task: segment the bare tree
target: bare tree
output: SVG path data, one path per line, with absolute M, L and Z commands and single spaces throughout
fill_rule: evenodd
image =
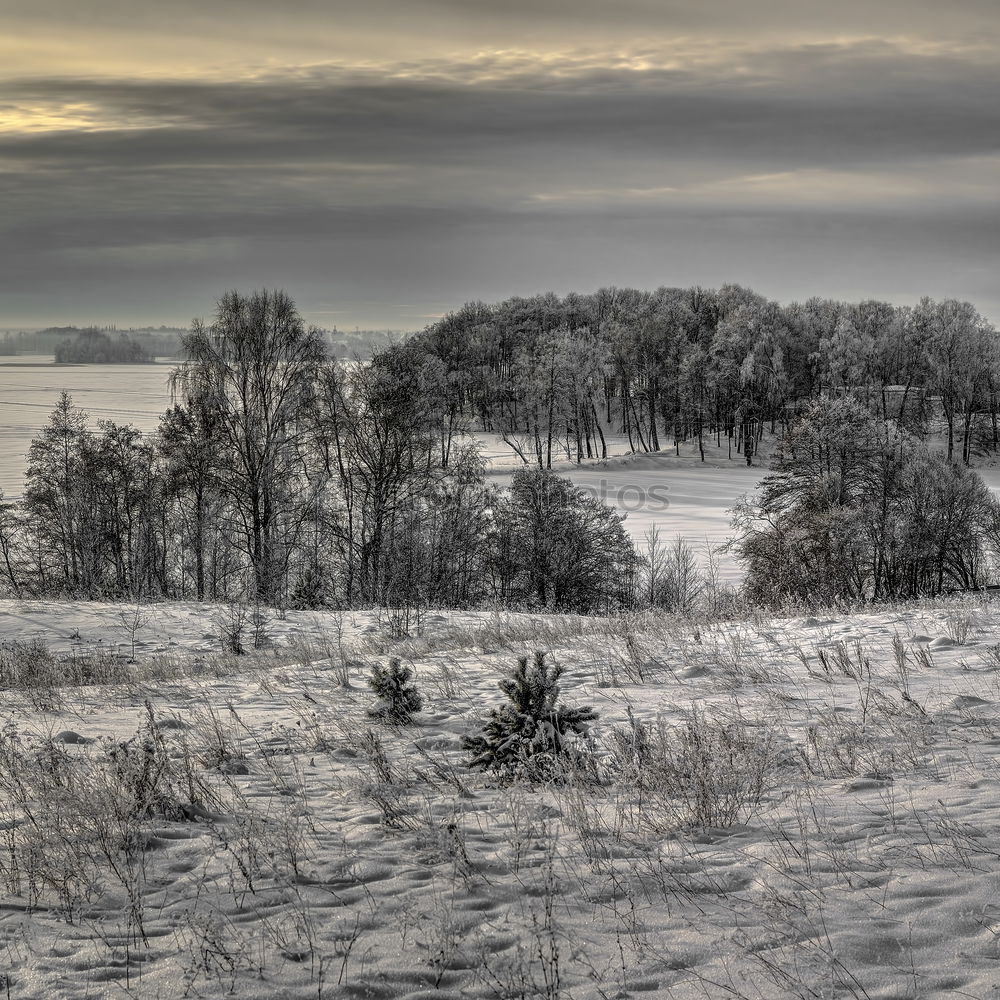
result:
M 22 593 L 18 573 L 15 567 L 16 553 L 20 539 L 21 519 L 18 507 L 14 502 L 6 501 L 0 489 L 0 558 L 3 564 L 3 573 L 8 579 L 14 598 L 20 598 Z
M 307 329 L 286 292 L 262 290 L 244 296 L 233 290 L 218 301 L 215 319 L 209 328 L 197 320 L 182 342 L 188 360 L 173 374 L 173 385 L 185 402 L 198 400 L 212 409 L 216 431 L 229 463 L 220 481 L 232 518 L 232 529 L 249 561 L 255 598 L 266 603 L 275 603 L 293 538 L 302 525 L 302 498 L 295 485 L 300 469 L 301 448 L 309 426 L 307 417 L 319 371 L 326 357 L 326 348 L 317 330 Z
M 161 418 L 157 441 L 158 450 L 163 466 L 165 502 L 174 509 L 175 529 L 180 539 L 180 549 L 193 560 L 192 573 L 197 600 L 204 600 L 207 592 L 216 597 L 214 565 L 210 566 L 210 535 L 217 527 L 219 511 L 219 483 L 226 465 L 223 461 L 212 412 L 208 406 L 195 400 L 189 400 L 187 405 L 171 407 Z M 181 584 L 183 593 L 186 568 L 185 561 L 181 565 Z M 206 588 L 210 578 L 212 585 Z

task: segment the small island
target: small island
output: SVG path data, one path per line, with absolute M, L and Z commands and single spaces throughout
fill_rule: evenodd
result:
M 152 362 L 153 358 L 144 346 L 124 333 L 120 333 L 114 338 L 107 333 L 96 328 L 88 328 L 79 331 L 75 337 L 63 341 L 56 345 L 54 351 L 54 361 L 58 364 L 106 364 L 145 363 Z

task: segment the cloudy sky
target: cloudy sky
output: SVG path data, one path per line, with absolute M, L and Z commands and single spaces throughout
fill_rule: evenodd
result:
M 58 323 L 187 324 L 193 316 L 210 317 L 215 299 L 227 288 L 284 287 L 312 323 L 414 330 L 467 300 L 600 287 L 743 283 L 784 302 L 816 295 L 911 302 L 923 294 L 969 298 L 996 323 L 1000 315 L 1000 9 L 994 0 L 409 0 L 5 0 L 0 6 L 0 328 Z

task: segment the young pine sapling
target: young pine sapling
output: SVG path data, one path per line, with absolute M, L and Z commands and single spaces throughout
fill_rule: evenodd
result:
M 371 718 L 380 719 L 394 725 L 407 725 L 412 723 L 413 717 L 422 708 L 422 698 L 412 681 L 413 673 L 411 666 L 402 666 L 399 658 L 393 658 L 387 668 L 377 663 L 368 682 L 370 687 L 381 701 L 367 713 Z
M 563 670 L 559 665 L 547 665 L 543 652 L 537 652 L 530 666 L 526 657 L 520 658 L 510 677 L 499 682 L 499 686 L 508 699 L 508 703 L 492 710 L 479 735 L 463 739 L 463 747 L 471 754 L 470 765 L 494 772 L 503 777 L 525 776 L 530 780 L 548 780 L 558 777 L 563 767 L 574 762 L 576 758 L 568 737 L 586 735 L 589 723 L 598 718 L 598 713 L 590 706 L 571 708 L 558 704 L 560 690 L 558 682 Z

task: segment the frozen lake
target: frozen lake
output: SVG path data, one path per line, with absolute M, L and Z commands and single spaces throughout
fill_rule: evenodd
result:
M 100 418 L 131 425 L 145 432 L 156 430 L 160 414 L 169 406 L 168 379 L 174 366 L 161 364 L 119 365 L 53 365 L 51 356 L 38 355 L 4 359 L 0 364 L 0 487 L 7 498 L 22 494 L 26 453 L 31 441 L 44 426 L 60 393 L 64 390 L 70 393 L 76 405 L 88 412 L 93 427 Z

